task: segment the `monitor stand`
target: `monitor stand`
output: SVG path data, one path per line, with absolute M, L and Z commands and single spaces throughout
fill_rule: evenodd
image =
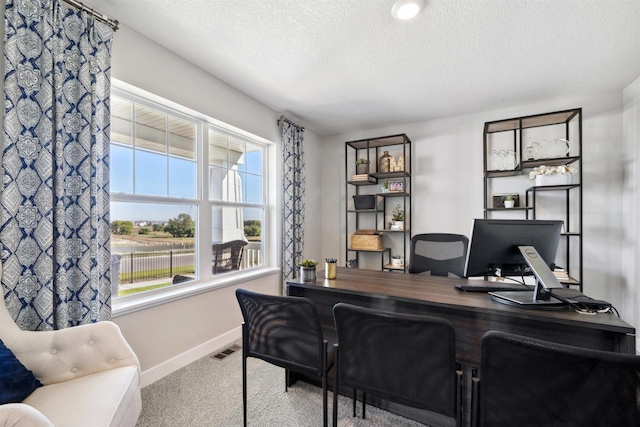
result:
M 519 250 L 534 274 L 536 279 L 536 284 L 534 290 L 530 291 L 503 291 L 489 292 L 493 300 L 497 301 L 504 304 L 517 306 L 530 309 L 557 310 L 563 310 L 567 308 L 566 303 L 552 296 L 550 289 L 563 287 L 545 262 L 533 246 L 518 246 Z

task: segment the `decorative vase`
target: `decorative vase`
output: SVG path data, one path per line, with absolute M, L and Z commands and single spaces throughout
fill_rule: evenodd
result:
M 302 282 L 315 282 L 316 280 L 316 267 L 306 267 L 300 266 L 300 275 Z
M 335 279 L 337 275 L 337 263 L 325 263 L 325 278 L 328 279 Z
M 368 166 L 370 166 L 366 163 L 358 163 L 360 164 L 356 164 L 356 174 L 360 175 L 364 174 L 368 174 Z
M 399 221 L 393 220 L 390 229 L 395 231 L 399 231 L 404 230 L 404 221 Z
M 388 153 L 388 151 L 384 151 L 384 153 L 380 158 L 378 164 L 378 172 L 390 172 L 390 163 L 391 157 Z

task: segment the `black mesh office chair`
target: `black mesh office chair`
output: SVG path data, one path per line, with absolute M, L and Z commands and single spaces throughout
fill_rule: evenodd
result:
M 324 339 L 315 305 L 311 300 L 299 297 L 277 296 L 259 294 L 241 289 L 237 289 L 236 294 L 244 319 L 242 327 L 243 379 L 243 413 L 244 425 L 247 426 L 247 357 L 254 357 L 286 369 L 286 379 L 285 390 L 287 390 L 289 370 L 322 377 L 323 407 L 323 426 L 328 426 L 327 403 L 327 374 L 333 363 L 333 352 L 328 353 L 328 342 Z
M 462 373 L 457 367 L 455 356 L 455 332 L 451 323 L 446 320 L 433 317 L 386 312 L 338 302 L 333 309 L 338 341 L 334 348 L 335 363 L 334 376 L 334 392 L 340 386 L 354 389 L 354 417 L 355 413 L 355 389 L 362 391 L 362 417 L 365 418 L 366 396 L 369 393 L 386 400 L 439 413 L 455 419 L 458 426 L 461 422 L 460 404 Z M 337 414 L 338 410 L 337 393 L 333 394 L 333 425 L 337 427 Z
M 448 277 L 464 277 L 464 270 L 468 244 L 468 238 L 463 235 L 455 234 L 427 233 L 414 235 L 411 242 L 409 273 L 424 273 L 428 272 L 432 275 Z
M 481 343 L 481 357 L 480 378 L 473 378 L 472 418 L 474 426 L 508 427 L 517 426 L 600 426 L 639 426 L 640 356 L 586 349 L 495 331 L 485 333 Z

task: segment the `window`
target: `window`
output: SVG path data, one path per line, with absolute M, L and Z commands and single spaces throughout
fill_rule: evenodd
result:
M 169 102 L 161 102 L 154 96 L 145 97 L 115 88 L 111 98 L 111 150 L 110 154 L 112 281 L 119 297 L 196 281 L 211 282 L 221 275 L 233 274 L 264 265 L 263 225 L 265 221 L 265 186 L 266 144 L 224 127 L 199 114 L 170 106 Z

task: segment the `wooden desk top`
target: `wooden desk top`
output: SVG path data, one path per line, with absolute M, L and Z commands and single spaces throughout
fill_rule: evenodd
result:
M 324 272 L 318 272 L 316 283 L 302 283 L 298 281 L 287 282 L 287 285 L 318 290 L 322 289 L 353 294 L 374 295 L 379 298 L 389 298 L 466 311 L 489 312 L 494 315 L 576 326 L 628 334 L 635 334 L 635 328 L 625 322 L 614 314 L 582 314 L 573 310 L 557 311 L 535 310 L 511 306 L 494 301 L 487 293 L 477 292 L 462 292 L 453 287 L 458 284 L 481 283 L 482 281 L 413 274 L 403 274 L 385 271 L 377 271 L 339 267 L 336 280 L 324 279 Z

